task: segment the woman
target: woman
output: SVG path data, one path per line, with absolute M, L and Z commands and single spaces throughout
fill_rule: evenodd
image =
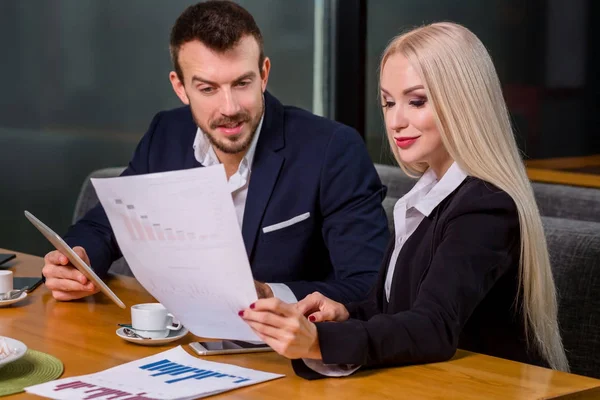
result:
M 563 370 L 568 367 L 558 327 L 556 294 L 541 219 L 512 132 L 499 81 L 490 57 L 480 40 L 466 28 L 452 23 L 437 23 L 415 29 L 395 38 L 383 53 L 380 69 L 381 102 L 389 142 L 396 159 L 406 173 L 422 176 L 415 186 L 394 207 L 395 239 L 389 248 L 376 286 L 367 300 L 345 306 L 315 293 L 292 306 L 274 299 L 260 300 L 239 313 L 256 333 L 278 353 L 293 359 L 296 372 L 305 377 L 346 375 L 359 368 L 443 361 L 452 357 L 458 348 Z

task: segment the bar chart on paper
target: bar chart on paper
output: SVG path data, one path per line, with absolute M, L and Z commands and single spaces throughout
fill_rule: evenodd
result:
M 205 241 L 209 239 L 215 239 L 218 233 L 197 232 L 183 229 L 165 224 L 153 219 L 148 213 L 138 210 L 135 204 L 131 204 L 121 198 L 113 199 L 115 205 L 120 209 L 119 214 L 131 240 L 136 241 L 159 241 L 163 242 L 176 241 Z
M 206 361 L 190 356 L 179 346 L 170 350 L 93 374 L 62 379 L 26 388 L 26 392 L 56 399 L 82 399 L 117 398 L 142 400 L 198 398 L 279 378 L 284 376 L 225 364 Z
M 231 240 L 231 235 L 227 233 L 227 227 L 234 223 L 235 230 L 239 230 L 230 193 L 226 187 L 226 179 L 223 172 L 211 167 L 142 175 L 103 179 L 96 179 L 92 181 L 119 241 L 129 241 L 139 244 L 150 243 L 156 246 L 182 246 L 184 242 L 194 247 L 200 247 L 204 244 Z M 223 178 L 216 179 L 219 174 Z

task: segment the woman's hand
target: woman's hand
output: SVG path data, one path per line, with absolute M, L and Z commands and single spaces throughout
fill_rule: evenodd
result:
M 341 322 L 345 321 L 349 318 L 349 314 L 345 306 L 326 297 L 318 292 L 314 292 L 303 299 L 296 304 L 296 307 L 301 314 L 307 316 L 311 322 L 319 322 L 330 321 Z
M 287 304 L 276 298 L 261 299 L 252 304 L 250 308 L 240 311 L 239 315 L 246 321 L 256 334 L 276 352 L 288 358 L 293 359 L 303 358 L 318 359 L 322 358 L 320 350 L 316 326 L 305 317 L 297 308 L 297 304 Z

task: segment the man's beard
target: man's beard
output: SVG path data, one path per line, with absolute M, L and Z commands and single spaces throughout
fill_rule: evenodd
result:
M 264 111 L 264 101 L 263 99 L 260 114 L 259 112 L 253 120 L 246 110 L 232 116 L 225 116 L 210 122 L 210 130 L 203 126 L 195 116 L 193 116 L 196 123 L 200 128 L 209 140 L 213 147 L 226 154 L 237 154 L 246 151 L 250 146 L 257 132 L 256 132 Z M 249 123 L 250 133 L 247 137 L 236 136 L 220 139 L 211 133 L 220 126 L 234 127 L 241 123 Z

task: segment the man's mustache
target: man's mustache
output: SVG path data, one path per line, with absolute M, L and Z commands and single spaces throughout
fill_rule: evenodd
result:
M 243 112 L 232 116 L 222 117 L 216 120 L 211 122 L 210 127 L 213 130 L 219 127 L 223 127 L 232 128 L 240 124 L 240 123 L 244 123 L 250 121 L 250 114 Z

